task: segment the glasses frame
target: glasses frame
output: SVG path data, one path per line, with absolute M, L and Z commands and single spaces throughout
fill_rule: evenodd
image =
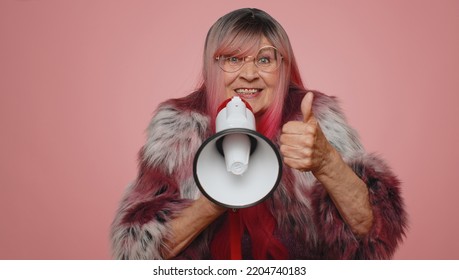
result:
M 220 69 L 225 72 L 230 73 L 234 73 L 240 71 L 244 66 L 247 62 L 249 60 L 251 60 L 257 68 L 258 69 L 263 72 L 270 73 L 274 72 L 275 71 L 279 68 L 282 63 L 283 56 L 279 54 L 279 52 L 277 48 L 273 46 L 263 46 L 257 51 L 257 55 L 253 56 L 246 56 L 242 58 L 243 62 L 239 68 L 233 71 L 229 71 L 224 69 L 220 62 L 222 58 L 226 57 L 224 55 L 216 56 L 215 59 Z M 258 66 L 256 59 L 261 50 L 265 49 L 267 48 L 271 48 L 275 50 L 279 58 L 278 61 L 277 67 L 269 71 L 264 70 L 263 68 Z M 238 57 L 236 56 L 229 56 L 226 58 L 232 57 Z

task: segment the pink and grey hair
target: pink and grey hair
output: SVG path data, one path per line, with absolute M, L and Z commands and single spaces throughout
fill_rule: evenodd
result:
M 207 93 L 207 109 L 212 119 L 213 128 L 218 106 L 225 100 L 225 91 L 223 77 L 223 72 L 218 66 L 216 62 L 216 57 L 223 54 L 233 54 L 237 53 L 244 55 L 257 50 L 262 36 L 266 37 L 271 44 L 277 48 L 282 58 L 282 63 L 279 69 L 280 80 L 274 95 L 274 101 L 271 106 L 260 118 L 257 124 L 257 130 L 269 138 L 273 139 L 276 135 L 280 125 L 284 100 L 290 86 L 294 85 L 303 89 L 303 85 L 289 39 L 287 34 L 281 25 L 267 13 L 258 9 L 250 8 L 244 8 L 229 13 L 220 18 L 210 29 L 207 35 L 204 50 L 203 73 L 203 81 L 201 86 L 201 90 Z

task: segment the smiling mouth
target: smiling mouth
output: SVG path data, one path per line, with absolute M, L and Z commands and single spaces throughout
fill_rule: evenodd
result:
M 254 88 L 237 88 L 239 89 L 235 89 L 235 91 L 238 95 L 247 96 L 251 96 L 256 94 L 262 91 L 260 90 L 262 89 Z

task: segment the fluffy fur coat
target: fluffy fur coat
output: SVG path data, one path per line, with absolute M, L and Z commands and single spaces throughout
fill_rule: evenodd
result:
M 404 236 L 406 225 L 406 217 L 399 187 L 399 181 L 384 162 L 376 156 L 365 152 L 354 130 L 348 126 L 335 98 L 315 92 L 313 111 L 326 137 L 360 178 L 367 184 L 374 213 L 374 222 L 370 232 L 366 237 L 357 238 L 344 222 L 330 198 L 324 189 L 310 172 L 303 173 L 285 166 L 281 183 L 271 197 L 264 202 L 276 221 L 276 236 L 285 247 L 291 259 L 389 259 Z M 147 140 L 139 155 L 139 172 L 135 181 L 128 186 L 112 225 L 111 234 L 113 257 L 117 259 L 162 259 L 161 252 L 169 232 L 168 222 L 192 201 L 201 195 L 192 176 L 192 166 L 194 155 L 203 141 L 211 135 L 210 119 L 205 111 L 205 95 L 197 92 L 187 97 L 168 101 L 159 106 L 147 130 Z M 216 231 L 227 217 L 223 215 L 199 235 L 177 258 L 196 259 L 211 259 L 210 244 Z M 291 89 L 285 103 L 283 122 L 301 118 L 300 104 L 305 92 Z M 250 237 L 244 236 L 243 242 L 250 243 Z M 251 258 L 250 253 L 245 252 L 244 257 Z

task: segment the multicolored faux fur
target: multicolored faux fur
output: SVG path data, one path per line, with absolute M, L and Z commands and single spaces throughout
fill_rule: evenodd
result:
M 391 257 L 404 236 L 407 224 L 407 219 L 399 187 L 399 181 L 384 162 L 376 156 L 365 152 L 354 130 L 348 126 L 336 100 L 316 91 L 313 110 L 327 138 L 341 154 L 344 159 L 369 188 L 374 215 L 374 223 L 370 233 L 366 237 L 356 238 L 349 228 L 343 221 L 336 208 L 324 189 L 311 173 L 304 173 L 285 166 L 282 181 L 271 197 L 257 208 L 267 207 L 275 221 L 274 228 L 274 237 L 287 249 L 288 255 L 283 255 L 280 248 L 278 257 L 294 259 L 387 259 Z M 114 259 L 162 259 L 161 252 L 166 250 L 164 242 L 169 232 L 168 222 L 178 213 L 201 194 L 193 181 L 192 166 L 195 153 L 203 141 L 211 135 L 210 118 L 205 112 L 205 97 L 203 93 L 197 92 L 185 98 L 167 101 L 159 107 L 148 128 L 147 142 L 141 150 L 139 157 L 139 171 L 137 179 L 128 187 L 112 225 L 111 236 Z M 212 259 L 211 245 L 217 232 L 225 226 L 227 216 L 223 215 L 198 236 L 177 258 L 198 259 Z M 291 90 L 286 100 L 283 121 L 301 118 L 300 105 L 304 92 Z M 250 252 L 249 248 L 257 245 L 256 237 L 250 238 L 250 228 L 243 238 L 244 258 L 264 258 Z M 258 209 L 241 209 L 241 216 L 244 221 L 244 212 L 251 217 L 256 217 Z

